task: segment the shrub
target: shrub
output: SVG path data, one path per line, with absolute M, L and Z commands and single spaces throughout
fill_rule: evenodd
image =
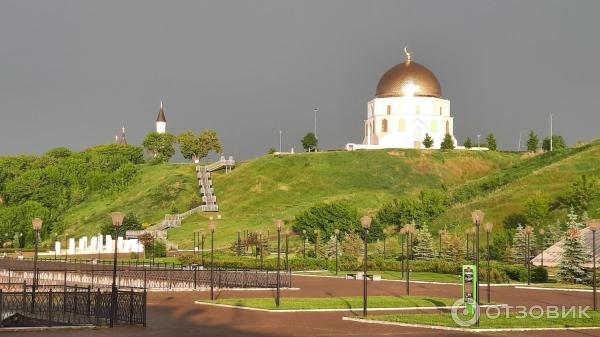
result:
M 548 271 L 544 268 L 540 266 L 536 267 L 531 270 L 531 282 L 538 283 L 544 283 L 548 281 Z

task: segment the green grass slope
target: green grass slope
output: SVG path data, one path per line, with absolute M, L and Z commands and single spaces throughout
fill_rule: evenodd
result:
M 539 196 L 548 200 L 554 200 L 569 190 L 574 182 L 583 174 L 590 176 L 600 176 L 600 141 L 596 141 L 579 148 L 570 149 L 557 153 L 548 153 L 535 156 L 522 162 L 514 167 L 469 183 L 471 185 L 480 183 L 484 180 L 489 181 L 498 180 L 498 176 L 511 177 L 514 179 L 506 178 L 507 183 L 498 189 L 485 193 L 466 202 L 455 205 L 435 221 L 433 228 L 440 228 L 447 224 L 458 224 L 461 230 L 469 226 L 470 212 L 474 209 L 483 209 L 486 213 L 486 221 L 495 224 L 495 231 L 502 230 L 501 222 L 508 214 L 524 212 L 527 199 L 533 196 Z M 600 216 L 600 200 L 594 199 L 590 205 L 588 214 L 592 217 Z M 566 209 L 553 210 L 551 216 L 556 219 L 565 219 Z M 465 184 L 457 188 L 465 188 Z
M 193 194 L 198 193 L 194 167 L 187 164 L 173 164 L 151 165 L 143 164 L 138 178 L 124 191 L 110 195 L 94 195 L 87 201 L 72 208 L 65 214 L 64 221 L 68 228 L 64 234 L 70 236 L 93 235 L 98 233 L 103 222 L 110 221 L 109 213 L 113 211 L 132 212 L 136 213 L 142 222 L 153 224 L 163 219 L 165 214 L 170 213 L 174 207 L 181 211 L 187 210 L 188 204 Z
M 217 246 L 223 247 L 234 241 L 238 230 L 269 230 L 272 236 L 275 230 L 273 223 L 276 218 L 290 219 L 299 212 L 319 202 L 345 199 L 356 205 L 363 212 L 375 211 L 384 203 L 402 195 L 415 195 L 424 188 L 453 187 L 510 167 L 520 160 L 518 154 L 493 152 L 457 151 L 376 150 L 372 151 L 310 153 L 279 157 L 264 156 L 251 161 L 242 163 L 229 174 L 219 172 L 214 175 L 213 181 L 222 217 L 218 225 L 216 240 Z M 169 230 L 169 239 L 179 243 L 181 248 L 192 247 L 192 233 L 196 229 L 206 231 L 209 213 L 191 215 L 179 228 Z

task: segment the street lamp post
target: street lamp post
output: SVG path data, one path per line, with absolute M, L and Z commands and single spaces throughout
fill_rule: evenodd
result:
M 339 264 L 338 245 L 339 233 L 340 233 L 339 229 L 335 229 L 334 231 L 335 239 L 335 274 L 338 275 L 339 269 Z
M 38 258 L 39 233 L 41 229 L 43 221 L 38 218 L 32 219 L 32 227 L 34 235 L 35 246 L 34 261 L 33 281 L 32 288 L 32 294 L 31 313 L 34 313 L 35 305 L 35 296 L 38 280 L 37 262 Z
M 209 224 L 209 228 L 211 235 L 211 250 L 210 281 L 210 296 L 211 300 L 214 300 L 214 239 L 215 223 L 211 220 Z
M 281 243 L 281 231 L 283 223 L 283 221 L 279 219 L 276 223 L 277 229 L 277 270 L 276 279 L 277 283 L 276 294 L 276 306 L 279 307 L 280 301 L 280 265 Z
M 314 248 L 315 258 L 318 259 L 318 251 L 319 237 L 320 231 L 317 229 L 314 230 L 315 238 L 315 244 Z
M 289 238 L 290 234 L 291 234 L 289 229 L 286 229 L 285 234 L 285 268 L 289 273 Z
M 241 232 L 239 229 L 237 232 L 237 255 L 240 256 L 241 256 Z
M 545 240 L 545 231 L 542 227 L 540 230 L 539 228 L 539 232 L 541 244 L 540 250 L 541 252 L 541 267 L 544 268 L 544 258 Z
M 487 271 L 487 302 L 490 303 L 491 292 L 490 277 L 490 257 L 491 259 L 490 252 L 490 233 L 492 229 L 493 225 L 490 223 L 486 223 L 485 225 L 486 239 L 486 249 Z
M 587 224 L 589 229 L 592 231 L 592 254 L 593 272 L 592 276 L 593 294 L 593 311 L 597 311 L 597 306 L 596 293 L 597 289 L 596 280 L 596 245 L 595 234 L 599 227 L 600 229 L 600 220 L 595 219 L 589 220 Z
M 306 236 L 307 232 L 306 230 L 302 230 L 303 236 L 303 258 L 306 258 L 306 242 L 307 238 Z
M 484 218 L 484 213 L 480 210 L 476 210 L 471 213 L 473 222 L 475 225 L 475 229 L 474 233 L 475 237 L 475 246 L 474 250 L 475 258 L 475 262 L 477 273 L 479 273 L 479 264 L 480 258 L 479 254 L 480 240 L 480 225 Z M 479 297 L 480 289 L 479 282 L 477 282 L 476 301 L 478 307 L 480 303 Z M 479 316 L 477 320 L 477 325 L 479 325 Z
M 410 294 L 410 262 L 412 254 L 412 236 L 415 231 L 415 225 L 413 224 L 408 224 L 404 226 L 407 241 L 406 246 L 407 250 L 406 271 L 406 291 L 408 297 Z
M 118 242 L 118 228 L 122 225 L 124 214 L 120 212 L 112 212 L 111 215 L 112 221 L 115 231 L 115 240 L 114 247 L 113 266 L 112 283 L 111 298 L 111 305 L 110 326 L 112 329 L 116 317 L 117 309 L 117 299 L 118 291 L 116 283 L 117 270 Z
M 470 257 L 469 250 L 469 239 L 470 229 L 466 229 L 465 231 L 466 237 L 466 260 L 469 260 L 469 255 Z
M 400 252 L 401 264 L 401 279 L 404 279 L 404 237 L 405 231 L 404 227 L 399 230 L 399 236 L 401 248 Z
M 526 235 L 526 254 L 527 274 L 527 284 L 530 285 L 530 271 L 531 267 L 530 258 L 530 237 L 533 232 L 533 228 L 531 226 L 527 226 L 524 230 Z
M 368 264 L 368 236 L 369 228 L 371 224 L 372 220 L 370 216 L 363 216 L 360 220 L 362 226 L 364 230 L 363 236 L 364 244 L 363 271 L 363 316 L 367 316 L 367 296 Z
M 202 266 L 206 265 L 205 264 L 204 255 L 204 250 L 205 236 L 202 232 L 201 237 L 201 248 L 200 246 L 201 262 Z

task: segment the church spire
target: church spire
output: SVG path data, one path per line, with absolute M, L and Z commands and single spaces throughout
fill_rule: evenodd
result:
M 163 102 L 161 99 L 160 104 L 160 108 L 156 122 L 165 122 L 166 124 L 166 120 L 163 107 Z
M 167 124 L 163 106 L 163 102 L 161 99 L 160 103 L 160 107 L 158 115 L 156 121 L 156 132 L 163 134 L 166 132 L 166 124 Z

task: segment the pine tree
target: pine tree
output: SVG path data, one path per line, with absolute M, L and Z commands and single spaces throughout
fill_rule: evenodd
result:
M 563 234 L 562 233 L 561 227 L 560 220 L 557 220 L 556 222 L 548 226 L 548 228 L 544 237 L 545 244 L 546 248 L 551 246 L 561 240 Z
M 442 237 L 442 244 L 444 248 L 442 252 L 442 258 L 453 261 L 459 261 L 464 259 L 465 254 L 465 250 L 464 242 L 460 236 L 456 234 L 452 235 L 447 235 Z
M 527 140 L 527 147 L 528 151 L 533 152 L 534 152 L 537 150 L 539 143 L 539 138 L 536 133 L 532 130 L 530 130 L 528 142 Z
M 497 144 L 495 136 L 493 133 L 491 133 L 486 137 L 487 147 L 490 151 L 496 151 L 497 149 Z
M 433 247 L 432 238 L 427 225 L 423 225 L 421 228 L 416 231 L 415 240 L 415 244 L 413 248 L 413 255 L 416 260 L 432 260 L 434 257 L 434 252 Z
M 441 144 L 440 148 L 444 150 L 451 150 L 455 148 L 454 142 L 451 135 L 447 133 L 444 137 L 444 138 Z
M 426 135 L 422 143 L 423 143 L 424 147 L 428 149 L 432 147 L 434 143 L 434 141 L 428 133 L 426 133 Z
M 335 235 L 332 235 L 327 243 L 326 248 L 326 254 L 328 258 L 331 258 L 335 259 L 336 253 L 336 242 L 337 240 Z M 342 255 L 341 254 L 341 250 L 338 242 L 338 256 Z
M 516 232 L 513 238 L 512 253 L 513 258 L 516 263 L 522 263 L 526 266 L 527 254 L 527 236 L 525 230 L 521 224 L 519 224 L 516 230 Z M 531 244 L 535 241 L 534 235 L 530 235 L 530 257 L 532 257 L 532 249 L 535 244 Z
M 565 233 L 562 244 L 562 255 L 558 267 L 557 277 L 564 282 L 573 283 L 578 279 L 584 279 L 586 276 L 586 272 L 583 268 L 583 264 L 589 260 L 588 254 L 581 238 L 581 230 L 575 225 L 570 225 Z
M 466 149 L 469 149 L 473 147 L 473 144 L 470 138 L 471 137 L 467 137 L 464 143 L 463 144 Z
M 343 239 L 341 245 L 341 250 L 344 255 L 356 257 L 361 256 L 364 244 L 362 238 L 355 232 L 351 232 L 346 234 Z

